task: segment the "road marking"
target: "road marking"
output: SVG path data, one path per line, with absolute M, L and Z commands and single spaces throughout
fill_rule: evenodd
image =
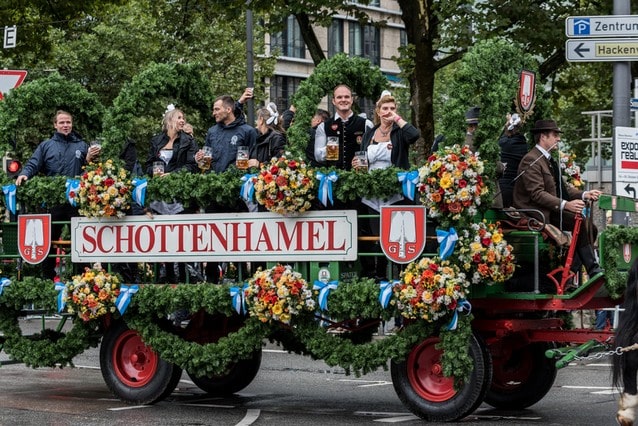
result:
M 408 416 L 394 417 L 381 419 L 377 419 L 373 420 L 374 422 L 385 423 L 396 423 L 410 421 L 417 420 L 420 418 L 414 415 L 410 415 Z
M 560 387 L 568 389 L 579 389 L 598 390 L 609 390 L 613 389 L 612 387 L 608 386 L 584 386 L 566 385 L 562 385 L 564 386 L 560 386 Z
M 360 385 L 356 387 L 362 388 L 369 387 L 382 386 L 391 385 L 392 383 L 393 382 L 379 380 L 377 381 L 362 380 L 354 379 L 340 379 L 337 381 L 342 382 L 363 383 Z
M 284 350 L 266 349 L 262 349 L 262 352 L 271 353 L 283 353 L 288 354 L 288 352 Z
M 248 409 L 246 414 L 244 418 L 238 423 L 237 422 L 236 426 L 248 426 L 255 422 L 257 420 L 258 420 L 260 414 L 260 410 L 256 409 Z
M 136 409 L 144 408 L 148 408 L 152 406 L 153 405 L 141 405 L 137 406 L 131 406 L 112 408 L 107 409 L 110 411 L 120 411 Z
M 480 419 L 485 420 L 520 420 L 533 421 L 542 420 L 542 417 L 522 416 L 511 416 L 489 415 L 480 415 L 470 414 L 468 417 Z

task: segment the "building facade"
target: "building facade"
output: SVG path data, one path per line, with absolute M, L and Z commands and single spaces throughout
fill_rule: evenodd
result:
M 327 58 L 343 52 L 351 56 L 359 56 L 369 59 L 373 65 L 378 65 L 390 82 L 397 82 L 400 69 L 393 58 L 399 56 L 399 47 L 407 43 L 399 6 L 396 0 L 374 0 L 368 5 L 360 6 L 375 23 L 384 22 L 384 25 L 362 24 L 352 17 L 340 14 L 334 15 L 329 28 L 315 26 L 316 35 Z M 290 100 L 301 82 L 311 74 L 314 68 L 314 64 L 307 50 L 295 17 L 291 15 L 287 20 L 283 31 L 266 37 L 267 54 L 279 55 L 274 74 L 268 83 L 270 88 L 270 101 L 275 102 L 281 112 L 290 106 Z M 373 107 L 372 100 L 359 99 L 359 110 L 370 115 Z M 325 99 L 322 107 L 330 110 L 329 102 Z

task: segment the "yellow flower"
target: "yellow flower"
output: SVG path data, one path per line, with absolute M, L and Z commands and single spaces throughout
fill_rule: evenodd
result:
M 445 172 L 442 176 L 440 182 L 440 184 L 441 188 L 446 189 L 451 187 L 453 183 L 454 183 L 450 173 L 449 172 Z

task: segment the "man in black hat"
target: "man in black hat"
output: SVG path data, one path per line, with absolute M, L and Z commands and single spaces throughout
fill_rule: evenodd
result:
M 518 172 L 520 176 L 515 185 L 513 195 L 513 206 L 520 209 L 534 209 L 542 212 L 545 220 L 561 229 L 573 230 L 575 215 L 580 214 L 585 207 L 585 201 L 596 201 L 602 192 L 598 190 L 581 191 L 565 182 L 562 178 L 560 169 L 557 163 L 551 156 L 551 151 L 557 148 L 560 141 L 561 130 L 553 120 L 538 120 L 532 130 L 536 146 L 526 154 L 520 162 Z M 603 271 L 597 262 L 593 247 L 587 227 L 581 226 L 577 243 L 577 255 L 591 277 Z M 595 240 L 596 232 L 594 227 L 592 236 Z M 528 212 L 529 216 L 535 216 L 539 219 L 544 219 Z
M 480 107 L 476 106 L 470 108 L 466 111 L 465 118 L 467 126 L 466 129 L 466 136 L 465 143 L 473 152 L 476 151 L 474 143 L 474 134 L 478 128 L 480 112 Z

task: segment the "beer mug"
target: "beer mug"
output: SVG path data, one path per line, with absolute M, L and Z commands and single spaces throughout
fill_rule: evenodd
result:
M 367 172 L 368 170 L 368 165 L 367 152 L 365 151 L 356 151 L 355 153 L 355 157 L 358 161 L 358 165 L 356 166 L 355 171 L 362 171 Z
M 203 157 L 198 161 L 198 166 L 202 172 L 204 172 L 210 169 L 212 160 L 212 151 L 211 147 L 205 145 L 202 149 L 203 153 Z
M 153 177 L 155 177 L 160 176 L 164 174 L 164 167 L 165 165 L 163 161 L 154 161 L 152 169 L 153 173 Z
M 248 147 L 243 146 L 239 146 L 238 148 L 237 146 L 236 167 L 239 169 L 243 170 L 248 169 L 249 156 Z
M 326 161 L 337 161 L 339 158 L 339 138 L 337 137 L 331 136 L 327 138 L 326 151 Z

